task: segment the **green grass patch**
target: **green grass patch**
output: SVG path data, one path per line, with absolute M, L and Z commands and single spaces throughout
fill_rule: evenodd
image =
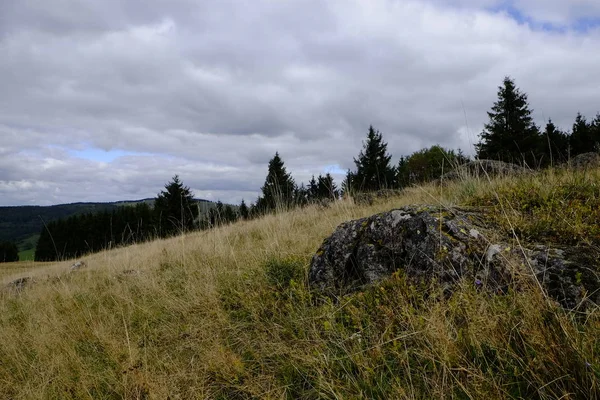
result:
M 19 261 L 33 261 L 34 259 L 36 246 L 40 236 L 39 234 L 34 234 L 22 240 L 17 244 L 19 252 Z
M 33 261 L 34 259 L 35 253 L 35 249 L 30 249 L 28 250 L 21 251 L 17 254 L 19 254 L 19 261 Z
M 570 245 L 583 243 L 588 244 L 600 244 L 600 178 L 597 172 L 547 171 L 534 176 L 502 180 L 489 185 L 466 199 L 466 203 L 471 206 L 482 206 L 487 210 L 491 221 L 501 227 L 504 235 L 512 236 L 513 232 L 526 241 Z

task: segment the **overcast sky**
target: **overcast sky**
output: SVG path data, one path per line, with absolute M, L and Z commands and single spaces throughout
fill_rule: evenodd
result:
M 0 5 L 0 205 L 45 205 L 83 201 L 110 201 L 154 197 L 176 173 L 201 198 L 236 203 L 254 201 L 265 178 L 269 159 L 278 151 L 297 182 L 307 182 L 312 174 L 332 172 L 336 178 L 353 164 L 371 123 L 382 132 L 394 160 L 434 143 L 471 153 L 504 76 L 509 75 L 528 96 L 536 123 L 541 126 L 550 118 L 560 127 L 569 131 L 578 110 L 591 120 L 600 108 L 600 0 L 534 0 L 512 1 L 478 0 L 247 0 L 1 0 Z

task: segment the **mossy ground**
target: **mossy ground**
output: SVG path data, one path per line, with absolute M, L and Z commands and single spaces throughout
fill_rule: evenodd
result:
M 596 308 L 581 314 L 563 310 L 543 295 L 536 286 L 501 296 L 486 295 L 467 283 L 447 300 L 434 288 L 410 286 L 400 272 L 381 284 L 339 299 L 324 298 L 307 290 L 306 277 L 312 254 L 340 222 L 409 204 L 430 204 L 485 207 L 491 226 L 516 240 L 574 244 L 597 244 L 600 171 L 579 172 L 551 170 L 537 175 L 487 181 L 470 179 L 407 189 L 399 197 L 377 200 L 373 206 L 355 205 L 350 201 L 339 202 L 328 208 L 310 207 L 212 230 L 95 254 L 85 258 L 89 268 L 67 275 L 69 262 L 30 269 L 35 282 L 20 293 L 0 291 L 0 398 L 23 399 L 58 398 L 128 399 L 201 398 L 241 399 L 252 398 L 294 399 L 409 398 L 503 399 L 508 398 L 591 399 L 600 397 L 600 318 Z M 3 276 L 4 283 L 23 274 L 17 270 Z

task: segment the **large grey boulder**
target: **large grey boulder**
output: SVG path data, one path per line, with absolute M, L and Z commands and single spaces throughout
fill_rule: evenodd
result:
M 312 260 L 309 275 L 309 286 L 329 294 L 345 294 L 386 278 L 397 270 L 402 270 L 407 278 L 414 281 L 435 281 L 440 284 L 446 293 L 451 293 L 459 282 L 466 280 L 477 286 L 498 293 L 504 292 L 512 285 L 519 284 L 515 276 L 535 278 L 550 296 L 566 307 L 573 308 L 584 302 L 598 301 L 598 254 L 588 251 L 583 253 L 577 249 L 551 249 L 541 246 L 531 249 L 513 248 L 504 242 L 491 242 L 487 239 L 486 228 L 477 212 L 461 210 L 444 210 L 431 206 L 398 208 L 397 209 L 341 224 L 330 237 L 326 238 Z
M 579 170 L 583 170 L 593 168 L 598 168 L 600 165 L 600 154 L 593 152 L 589 152 L 587 153 L 583 153 L 576 156 L 566 163 L 566 166 L 575 169 Z
M 426 207 L 408 207 L 397 209 L 341 224 L 331 236 L 325 240 L 312 260 L 309 276 L 309 282 L 312 287 L 327 291 L 347 292 L 378 281 L 399 269 L 403 269 L 407 276 L 414 278 L 434 278 L 447 287 L 466 275 L 484 281 L 492 280 L 500 287 L 508 282 L 505 271 L 499 271 L 494 265 L 495 258 L 487 254 L 489 245 L 469 218 L 474 219 L 472 215 L 425 206 Z
M 576 308 L 584 308 L 592 304 L 600 305 L 600 253 L 597 247 L 591 246 L 586 246 L 555 248 L 549 248 L 545 246 L 538 245 L 532 250 L 525 250 L 526 260 L 531 268 L 535 273 L 536 278 L 549 297 L 557 301 L 566 308 L 571 309 Z
M 495 176 L 510 175 L 530 173 L 530 170 L 516 164 L 508 163 L 496 160 L 481 159 L 468 162 L 459 166 L 453 170 L 442 176 L 442 179 L 455 179 L 467 176 L 468 177 L 479 177 L 483 178 Z

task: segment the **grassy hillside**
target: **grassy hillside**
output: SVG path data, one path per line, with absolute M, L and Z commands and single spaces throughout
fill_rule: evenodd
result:
M 281 399 L 414 398 L 500 399 L 513 398 L 570 399 L 600 398 L 600 318 L 596 309 L 581 313 L 563 311 L 535 287 L 501 296 L 483 295 L 467 284 L 445 301 L 407 284 L 400 272 L 381 284 L 334 301 L 307 290 L 305 279 L 312 256 L 324 238 L 341 222 L 412 203 L 484 207 L 498 234 L 511 236 L 515 245 L 529 241 L 599 244 L 600 172 L 548 171 L 538 175 L 488 181 L 466 179 L 459 182 L 410 188 L 397 197 L 377 200 L 371 207 L 344 201 L 324 209 L 316 206 L 211 230 L 100 253 L 85 258 L 89 268 L 68 274 L 69 262 L 0 271 L 2 284 L 23 276 L 33 276 L 34 282 L 22 291 L 0 290 L 0 398 L 27 399 L 52 398 L 134 399 L 151 398 Z

